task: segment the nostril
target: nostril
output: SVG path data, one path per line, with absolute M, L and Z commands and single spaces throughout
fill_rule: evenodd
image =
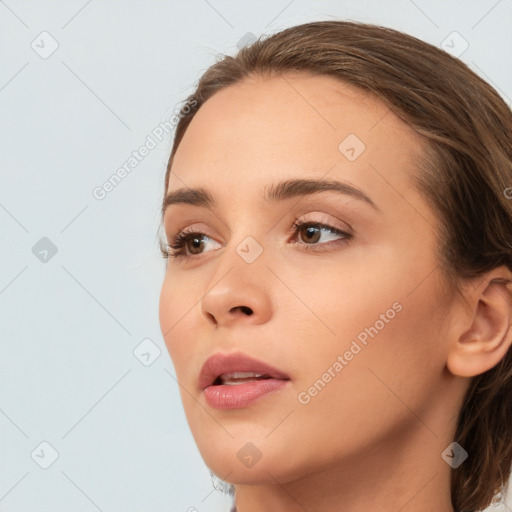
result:
M 253 314 L 253 310 L 252 312 L 251 308 L 244 306 L 240 306 L 232 309 L 235 309 L 233 310 L 239 309 L 244 313 L 248 315 L 252 315 Z

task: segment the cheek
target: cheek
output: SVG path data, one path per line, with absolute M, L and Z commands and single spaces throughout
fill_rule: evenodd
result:
M 167 274 L 164 279 L 160 294 L 159 305 L 159 319 L 161 331 L 167 348 L 177 372 L 180 372 L 183 366 L 181 362 L 186 360 L 193 352 L 193 348 L 191 344 L 187 342 L 185 334 L 190 327 L 190 323 L 194 314 L 193 308 L 197 300 L 193 288 L 177 281 L 173 276 Z
M 415 425 L 421 429 L 420 417 L 437 395 L 445 363 L 437 318 L 442 304 L 436 303 L 437 292 L 432 283 L 425 283 L 413 293 L 407 283 L 412 281 L 389 277 L 388 283 L 381 276 L 380 281 L 375 277 L 377 285 L 365 290 L 354 281 L 343 280 L 343 289 L 326 285 L 316 299 L 310 294 L 309 299 L 322 314 L 322 318 L 336 332 L 336 336 L 326 334 L 322 326 L 315 331 L 311 329 L 311 318 L 303 321 L 304 329 L 294 329 L 305 334 L 296 339 L 294 368 L 296 373 L 293 421 L 283 422 L 275 438 L 267 440 L 279 454 L 280 443 L 291 446 L 309 443 L 309 448 L 296 456 L 307 457 L 309 466 L 326 464 L 362 450 L 387 438 L 398 439 L 405 429 Z M 293 470 L 294 462 L 291 456 L 289 470 Z M 337 294 L 339 299 L 335 302 L 331 296 Z M 324 449 L 328 438 L 329 450 Z
M 309 294 L 309 300 L 315 311 L 321 312 L 321 318 L 335 334 L 320 326 L 312 337 L 300 337 L 297 353 L 304 354 L 297 366 L 297 374 L 301 376 L 301 386 L 308 387 L 319 379 L 327 382 L 331 392 L 325 394 L 335 400 L 344 400 L 347 392 L 353 393 L 357 398 L 359 391 L 371 390 L 375 397 L 379 396 L 371 382 L 384 389 L 386 393 L 400 392 L 407 398 L 415 399 L 425 386 L 425 380 L 441 377 L 445 362 L 445 355 L 442 349 L 440 312 L 443 307 L 439 300 L 438 286 L 434 278 L 427 280 L 411 294 L 412 283 L 417 282 L 417 277 L 403 272 L 391 272 L 392 265 L 383 264 L 370 266 L 365 273 L 349 273 L 325 283 L 320 294 Z M 353 389 L 347 389 L 348 382 L 354 382 Z M 372 402 L 370 393 L 368 405 Z

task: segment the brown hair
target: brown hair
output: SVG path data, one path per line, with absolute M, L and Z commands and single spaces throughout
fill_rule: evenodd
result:
M 363 89 L 378 98 L 391 110 L 423 137 L 425 149 L 418 165 L 419 173 L 411 178 L 437 214 L 441 226 L 437 250 L 439 266 L 451 287 L 459 293 L 461 283 L 502 265 L 512 270 L 512 175 L 512 112 L 505 102 L 490 85 L 473 72 L 463 63 L 442 50 L 411 36 L 386 27 L 353 22 L 330 20 L 293 26 L 266 38 L 262 36 L 252 44 L 241 49 L 236 56 L 225 56 L 207 69 L 198 82 L 195 90 L 187 99 L 187 109 L 177 125 L 165 179 L 166 192 L 174 155 L 192 118 L 203 103 L 217 91 L 251 76 L 272 76 L 294 71 L 330 76 Z M 459 414 L 454 440 L 468 452 L 469 458 L 452 471 L 451 484 L 452 504 L 456 512 L 483 510 L 491 504 L 496 495 L 507 491 L 512 461 L 512 350 L 496 366 L 472 379 Z

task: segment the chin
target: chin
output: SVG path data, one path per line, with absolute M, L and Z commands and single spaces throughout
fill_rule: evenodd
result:
M 207 442 L 198 444 L 199 451 L 205 463 L 212 472 L 226 482 L 233 484 L 275 484 L 277 480 L 281 483 L 289 482 L 300 477 L 302 473 L 300 469 L 301 466 L 296 459 L 291 457 L 289 448 L 281 443 L 281 453 L 278 446 L 274 445 L 264 438 L 258 439 L 255 435 L 252 442 L 247 440 L 247 436 L 236 437 L 227 439 L 227 433 L 222 440 L 209 438 Z

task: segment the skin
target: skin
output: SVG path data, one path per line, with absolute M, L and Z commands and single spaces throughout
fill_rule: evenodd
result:
M 512 276 L 502 267 L 466 285 L 461 298 L 446 285 L 434 253 L 437 217 L 410 182 L 423 141 L 382 103 L 358 89 L 330 78 L 290 72 L 279 77 L 251 78 L 219 91 L 199 109 L 176 152 L 168 192 L 184 187 L 205 187 L 219 203 L 215 209 L 180 204 L 170 206 L 163 219 L 168 240 L 189 225 L 206 234 L 202 251 L 188 259 L 169 259 L 161 292 L 159 313 L 162 332 L 174 365 L 187 420 L 203 459 L 216 475 L 235 485 L 239 512 L 325 511 L 364 512 L 371 510 L 410 512 L 453 512 L 450 496 L 450 467 L 440 456 L 453 440 L 457 416 L 471 378 L 491 368 L 502 359 L 510 345 L 511 291 L 493 278 Z M 210 408 L 198 386 L 199 371 L 209 355 L 241 351 L 287 372 L 291 379 L 286 388 L 240 409 L 223 411 Z M 326 178 L 350 183 L 369 195 L 380 211 L 353 197 L 326 191 L 271 203 L 263 199 L 264 188 L 276 181 L 297 178 Z M 366 328 L 372 326 L 397 302 L 403 307 L 347 364 L 306 404 L 300 403 L 297 396 L 312 386 Z M 290 231 L 295 219 L 325 223 L 354 235 L 348 243 L 340 243 L 342 237 L 323 229 L 312 243 L 304 229 L 298 234 Z M 239 256 L 236 247 L 249 235 L 264 249 L 261 255 L 250 265 Z M 365 151 L 350 162 L 337 147 L 351 133 L 365 143 Z M 236 455 L 248 441 L 262 453 L 259 461 L 248 468 Z M 303 249 L 307 245 L 316 245 L 316 251 Z

